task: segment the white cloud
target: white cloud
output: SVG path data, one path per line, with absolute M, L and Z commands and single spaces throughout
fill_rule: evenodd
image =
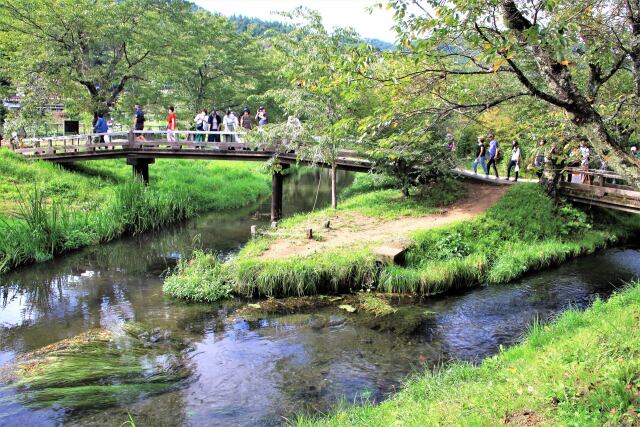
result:
M 364 37 L 375 38 L 389 42 L 395 42 L 395 33 L 391 28 L 393 24 L 392 12 L 383 8 L 381 9 L 376 8 L 371 15 L 365 9 L 379 2 L 376 0 L 195 0 L 196 4 L 208 10 L 220 13 L 227 16 L 236 15 L 241 15 L 258 18 L 264 20 L 279 21 L 283 19 L 272 12 L 276 11 L 290 11 L 300 5 L 316 10 L 322 15 L 325 26 L 329 29 L 336 27 L 352 27 Z

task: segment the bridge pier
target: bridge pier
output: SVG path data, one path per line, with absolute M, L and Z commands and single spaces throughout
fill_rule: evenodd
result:
M 271 221 L 279 221 L 282 217 L 283 193 L 283 184 L 284 176 L 282 172 L 290 166 L 283 163 L 281 171 L 273 172 L 272 175 L 272 192 L 271 215 Z
M 149 164 L 153 164 L 156 160 L 153 158 L 127 158 L 127 164 L 132 166 L 133 170 L 134 177 L 138 177 L 142 180 L 145 185 L 149 185 Z

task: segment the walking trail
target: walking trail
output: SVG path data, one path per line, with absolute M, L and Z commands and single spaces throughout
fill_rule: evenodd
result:
M 330 218 L 331 222 L 331 229 L 320 229 L 321 225 L 318 221 L 301 225 L 295 228 L 313 228 L 315 234 L 319 236 L 318 240 L 287 238 L 277 238 L 258 259 L 280 259 L 292 256 L 307 256 L 317 252 L 343 246 L 360 246 L 364 244 L 381 244 L 394 247 L 406 247 L 411 232 L 418 230 L 440 227 L 454 222 L 466 220 L 476 217 L 495 204 L 507 192 L 508 186 L 500 186 L 484 184 L 468 183 L 467 196 L 451 205 L 446 207 L 444 213 L 421 216 L 404 217 L 393 220 L 383 220 L 369 217 L 355 213 L 338 213 Z

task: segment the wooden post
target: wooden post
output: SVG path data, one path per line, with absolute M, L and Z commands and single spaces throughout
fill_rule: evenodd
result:
M 127 137 L 128 141 L 127 144 L 128 148 L 133 148 L 135 141 L 135 135 L 133 130 L 130 130 Z
M 138 177 L 141 178 L 144 184 L 147 185 L 149 184 L 149 164 L 155 163 L 155 159 L 151 158 L 128 158 L 126 163 L 132 166 L 133 170 L 134 177 Z
M 307 239 L 313 239 L 313 230 L 310 228 L 306 230 L 306 235 Z
M 333 209 L 337 209 L 337 166 L 335 160 L 332 162 L 331 169 L 331 191 L 332 199 L 331 206 Z
M 272 192 L 271 215 L 271 221 L 279 221 L 282 217 L 283 186 L 283 175 L 281 170 L 277 172 L 273 172 L 272 177 Z M 282 165 L 282 170 L 286 169 L 289 165 Z

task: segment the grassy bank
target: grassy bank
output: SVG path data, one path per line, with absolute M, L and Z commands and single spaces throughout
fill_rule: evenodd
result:
M 478 218 L 444 227 L 414 233 L 407 257 L 407 265 L 403 267 L 392 266 L 384 269 L 380 274 L 379 289 L 384 292 L 430 294 L 480 283 L 500 284 L 509 282 L 528 272 L 539 270 L 594 251 L 625 240 L 640 230 L 640 219 L 628 214 L 598 212 L 591 217 L 574 207 L 564 204 L 557 206 L 547 196 L 537 184 L 521 184 L 512 187 L 502 199 Z
M 30 162 L 7 150 L 0 150 L 0 205 L 2 209 L 0 216 L 0 272 L 28 263 L 47 260 L 59 253 L 89 245 L 105 242 L 123 235 L 137 233 L 191 217 L 202 211 L 232 209 L 254 202 L 269 191 L 269 176 L 261 171 L 259 164 L 181 160 L 160 160 L 150 167 L 151 185 L 147 188 L 132 179 L 131 167 L 122 160 L 107 160 L 64 167 L 44 162 Z
M 273 237 L 265 236 L 250 241 L 232 261 L 225 263 L 219 262 L 214 255 L 201 252 L 197 252 L 192 260 L 180 263 L 174 273 L 167 278 L 163 290 L 169 295 L 194 301 L 213 301 L 232 294 L 248 296 L 296 296 L 346 292 L 373 288 L 376 284 L 379 267 L 370 247 L 356 246 L 317 253 L 312 256 L 269 260 L 258 258 L 273 241 Z M 458 182 L 448 182 L 422 194 L 417 194 L 408 199 L 403 198 L 400 192 L 390 188 L 394 183 L 387 178 L 361 174 L 356 180 L 352 187 L 346 190 L 337 210 L 325 209 L 308 214 L 297 215 L 281 222 L 278 229 L 285 233 L 299 229 L 302 223 L 329 221 L 339 216 L 344 220 L 357 215 L 380 219 L 396 219 L 403 216 L 418 216 L 441 212 L 440 204 L 452 202 L 463 194 L 463 187 Z
M 225 263 L 218 262 L 213 255 L 200 253 L 190 262 L 186 261 L 166 280 L 164 289 L 168 295 L 198 301 L 210 301 L 234 294 L 249 296 L 297 296 L 374 289 L 381 292 L 429 295 L 458 288 L 476 286 L 482 283 L 506 283 L 532 271 L 542 269 L 623 241 L 640 230 L 640 220 L 632 215 L 599 213 L 591 217 L 570 205 L 555 205 L 537 184 L 522 184 L 512 187 L 496 205 L 474 219 L 442 227 L 412 233 L 405 266 L 382 266 L 377 263 L 371 245 L 353 244 L 305 256 L 292 256 L 282 259 L 264 259 L 259 257 L 271 244 L 273 237 L 258 238 L 248 243 L 233 261 Z M 421 215 L 437 211 L 436 205 L 461 195 L 454 189 L 440 188 L 420 198 L 402 199 L 398 191 L 383 188 L 388 182 L 374 182 L 367 177 L 363 183 L 356 182 L 351 194 L 336 212 L 326 210 L 289 219 L 279 227 L 285 233 L 311 221 L 320 222 L 339 214 L 343 218 L 355 215 L 386 219 L 409 215 Z M 216 290 L 224 286 L 224 295 Z
M 400 393 L 376 407 L 370 404 L 340 410 L 328 418 L 317 420 L 300 418 L 297 425 L 306 426 L 400 425 L 407 426 L 447 425 L 465 425 L 490 426 L 503 424 L 518 425 L 569 425 L 582 426 L 623 425 L 634 426 L 640 424 L 640 283 L 636 283 L 606 302 L 597 301 L 586 311 L 568 310 L 555 322 L 547 326 L 534 325 L 522 343 L 486 360 L 478 366 L 462 363 L 455 363 L 436 372 L 425 372 L 412 379 Z

